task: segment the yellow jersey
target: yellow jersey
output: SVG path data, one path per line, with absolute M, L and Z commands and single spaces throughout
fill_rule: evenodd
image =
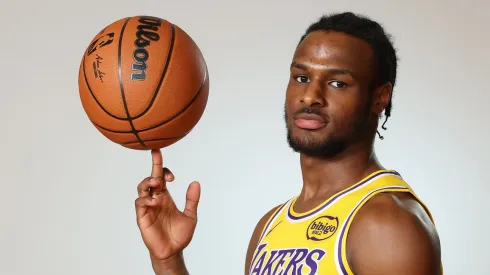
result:
M 310 211 L 303 213 L 296 213 L 293 209 L 297 196 L 291 199 L 278 208 L 271 216 L 263 229 L 251 262 L 249 275 L 297 275 L 332 274 L 350 275 L 354 274 L 349 266 L 346 256 L 346 241 L 349 228 L 358 210 L 374 195 L 385 192 L 409 192 L 423 205 L 432 221 L 432 216 L 426 206 L 415 194 L 411 188 L 395 170 L 381 170 L 375 172 L 348 188 L 339 192 Z

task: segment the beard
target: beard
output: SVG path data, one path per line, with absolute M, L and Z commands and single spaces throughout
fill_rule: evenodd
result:
M 293 137 L 291 129 L 288 126 L 289 117 L 286 111 L 286 105 L 284 108 L 284 118 L 286 123 L 287 133 L 287 141 L 291 149 L 295 152 L 304 154 L 309 156 L 326 158 L 335 156 L 346 150 L 352 142 L 361 136 L 370 116 L 370 110 L 369 108 L 370 104 L 366 104 L 366 107 L 357 116 L 346 122 L 347 134 L 341 136 L 334 132 L 330 133 L 330 134 L 320 138 L 315 138 L 314 136 L 305 134 L 305 135 L 298 137 Z M 310 109 L 304 109 L 305 112 L 315 112 Z
M 298 138 L 294 138 L 292 137 L 290 129 L 288 129 L 287 134 L 287 139 L 289 146 L 293 151 L 298 153 L 302 153 L 306 155 L 317 157 L 331 157 L 340 153 L 347 148 L 347 142 L 344 140 L 331 137 L 324 138 L 323 140 L 315 140 L 310 136 L 305 136 Z

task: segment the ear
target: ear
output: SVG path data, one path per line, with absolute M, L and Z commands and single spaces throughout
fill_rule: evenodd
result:
M 377 114 L 380 115 L 384 110 L 389 103 L 390 100 L 392 95 L 392 88 L 393 88 L 391 83 L 388 82 L 376 88 L 373 94 L 373 99 L 372 112 Z

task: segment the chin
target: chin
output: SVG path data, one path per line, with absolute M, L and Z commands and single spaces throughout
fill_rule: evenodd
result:
M 308 144 L 321 144 L 325 142 L 331 138 L 332 134 L 326 126 L 322 127 L 322 128 L 310 130 L 311 129 L 304 129 L 300 128 L 293 124 L 292 126 L 288 127 L 288 134 L 292 139 Z
M 287 140 L 290 148 L 295 152 L 301 153 L 306 155 L 318 157 L 330 157 L 336 155 L 345 150 L 347 145 L 344 141 L 331 137 L 331 135 L 323 134 L 322 136 L 316 135 L 319 134 L 311 131 L 296 129 L 298 130 L 288 129 Z

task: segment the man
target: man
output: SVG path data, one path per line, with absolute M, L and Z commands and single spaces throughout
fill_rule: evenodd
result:
M 381 26 L 367 18 L 350 13 L 343 13 L 323 17 L 307 29 L 296 50 L 291 65 L 291 73 L 286 95 L 285 114 L 289 145 L 295 152 L 299 152 L 304 186 L 299 195 L 272 209 L 260 219 L 251 238 L 246 258 L 245 273 L 251 275 L 322 274 L 433 275 L 442 273 L 439 239 L 429 211 L 397 172 L 385 169 L 377 160 L 373 147 L 379 120 L 384 111 L 387 120 L 391 113 L 393 88 L 396 80 L 397 57 L 391 42 Z M 181 252 L 191 241 L 197 221 L 197 209 L 200 193 L 199 183 L 195 182 L 189 186 L 185 211 L 179 212 L 164 184 L 175 176 L 163 166 L 160 151 L 152 151 L 153 165 L 152 175 L 139 184 L 139 197 L 136 201 L 138 223 L 144 241 L 150 252 L 154 270 L 157 275 L 170 274 L 188 274 Z

